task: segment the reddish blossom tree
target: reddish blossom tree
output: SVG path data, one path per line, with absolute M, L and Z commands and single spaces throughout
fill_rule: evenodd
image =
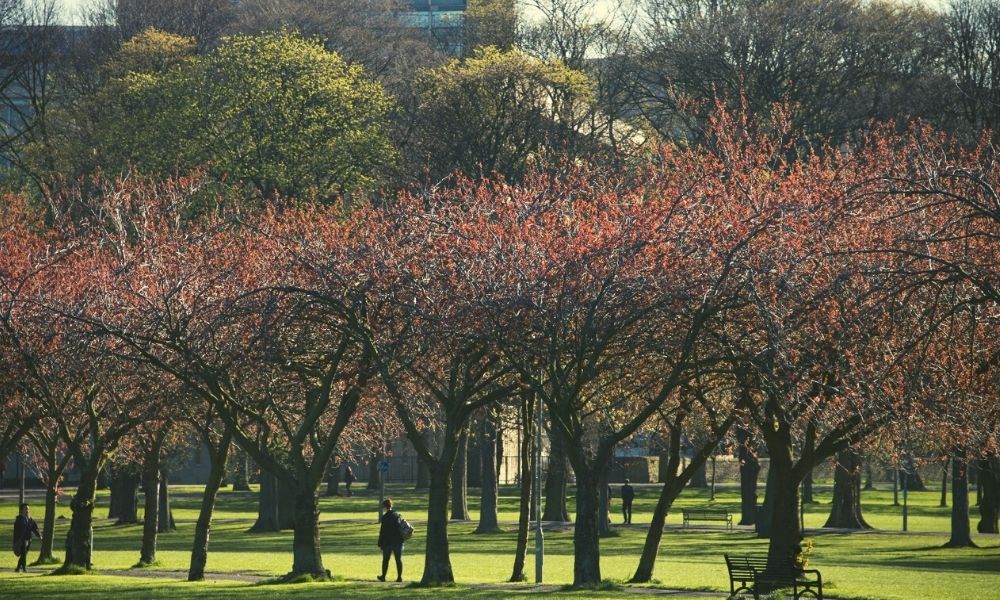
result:
M 996 149 L 984 138 L 979 144 L 966 148 L 947 135 L 918 124 L 904 132 L 886 136 L 880 147 L 898 160 L 888 160 L 869 171 L 882 192 L 881 214 L 887 235 L 871 249 L 891 256 L 900 285 L 908 339 L 910 376 L 904 386 L 913 399 L 911 418 L 914 429 L 953 460 L 952 538 L 947 545 L 957 547 L 972 545 L 968 522 L 967 463 L 980 458 L 988 468 L 997 454 L 996 439 L 997 414 L 995 404 L 1000 347 L 996 344 L 998 323 L 995 310 L 1000 302 L 1000 168 Z M 981 525 L 988 531 L 996 528 L 1000 484 L 987 468 Z
M 30 215 L 23 213 L 22 225 L 6 231 L 12 236 L 3 255 L 6 265 L 0 270 L 1 288 L 9 291 L 4 319 L 0 323 L 4 342 L 1 346 L 11 374 L 21 394 L 53 422 L 82 477 L 71 505 L 73 516 L 67 538 L 64 568 L 68 571 L 91 568 L 91 525 L 98 474 L 130 430 L 145 418 L 147 409 L 136 377 L 124 368 L 112 348 L 95 339 L 71 317 L 85 311 L 94 296 L 93 280 L 85 276 L 93 265 L 81 250 L 85 247 L 79 240 L 53 228 L 32 227 Z
M 201 189 L 198 176 L 159 183 L 131 180 L 103 183 L 101 213 L 106 216 L 94 252 L 95 259 L 107 264 L 99 304 L 86 318 L 91 328 L 127 347 L 127 359 L 147 364 L 173 377 L 188 391 L 210 405 L 231 433 L 233 440 L 294 494 L 293 575 L 330 576 L 323 565 L 319 543 L 317 487 L 351 417 L 366 403 L 362 395 L 372 371 L 354 332 L 365 306 L 363 258 L 354 258 L 353 221 L 345 221 L 333 210 L 273 211 L 247 217 L 249 227 L 236 222 L 235 215 L 210 214 L 191 220 L 187 209 Z M 328 278 L 304 268 L 301 256 L 317 251 L 335 257 L 338 268 Z M 299 292 L 304 278 L 322 278 L 329 306 Z M 339 313 L 328 310 L 339 302 Z

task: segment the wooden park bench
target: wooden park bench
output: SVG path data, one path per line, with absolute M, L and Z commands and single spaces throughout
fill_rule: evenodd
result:
M 702 509 L 686 509 L 682 510 L 683 518 L 683 527 L 687 528 L 692 521 L 714 521 L 725 522 L 728 530 L 733 528 L 733 520 L 732 515 L 727 509 L 700 508 Z
M 733 555 L 725 554 L 731 587 L 730 599 L 734 598 L 741 593 L 751 593 L 756 600 L 776 589 L 792 589 L 794 599 L 797 600 L 807 594 L 819 600 L 823 598 L 821 573 L 814 569 L 803 570 L 796 568 L 791 561 L 768 569 L 767 556 Z

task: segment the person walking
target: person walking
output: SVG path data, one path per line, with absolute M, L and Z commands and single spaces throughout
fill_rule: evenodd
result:
M 621 491 L 623 514 L 625 524 L 631 524 L 632 520 L 632 506 L 634 498 L 634 490 L 630 483 L 630 479 L 625 479 Z
M 403 541 L 400 529 L 400 516 L 393 508 L 392 499 L 386 498 L 383 502 L 384 511 L 381 518 L 381 522 L 378 545 L 382 552 L 382 562 L 381 575 L 377 576 L 378 581 L 385 581 L 390 555 L 394 555 L 397 573 L 397 582 L 402 582 L 402 576 L 403 566 L 401 557 L 403 549 Z
M 608 526 L 610 527 L 612 523 L 611 515 L 612 513 L 612 500 L 613 496 L 611 484 L 608 484 L 607 487 L 606 510 L 606 521 Z
M 355 476 L 350 466 L 347 466 L 345 471 L 344 478 L 345 485 L 346 491 L 346 496 L 352 496 L 351 485 L 355 480 Z
M 26 562 L 31 542 L 31 536 L 33 535 L 40 539 L 42 538 L 36 523 L 29 515 L 29 505 L 23 502 L 20 506 L 19 513 L 14 522 L 13 545 L 13 550 L 18 559 L 17 565 L 15 571 L 26 572 Z

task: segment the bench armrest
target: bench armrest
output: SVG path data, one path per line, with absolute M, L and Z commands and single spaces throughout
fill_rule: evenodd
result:
M 821 591 L 823 586 L 822 577 L 820 571 L 815 569 L 804 569 L 799 571 L 802 574 L 809 574 L 815 576 L 815 580 L 804 580 L 818 585 Z

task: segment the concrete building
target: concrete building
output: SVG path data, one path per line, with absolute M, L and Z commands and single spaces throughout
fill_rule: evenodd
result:
M 464 34 L 464 19 L 467 6 L 466 0 L 409 0 L 404 3 L 405 8 L 398 15 L 399 20 L 406 26 L 425 31 L 439 50 L 455 55 L 461 54 Z

